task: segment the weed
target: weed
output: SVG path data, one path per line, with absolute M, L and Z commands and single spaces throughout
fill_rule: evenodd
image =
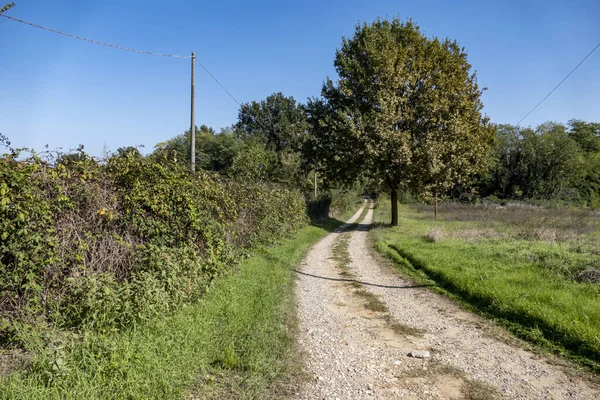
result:
M 396 320 L 389 314 L 384 317 L 389 326 L 395 333 L 400 335 L 407 336 L 421 337 L 428 331 L 421 329 L 412 327 L 401 323 Z
M 464 380 L 461 390 L 463 393 L 465 400 L 493 400 L 500 399 L 501 395 L 496 388 L 485 382 L 474 380 Z
M 351 260 L 348 250 L 349 243 L 351 232 L 344 232 L 339 235 L 332 248 L 333 259 L 336 261 L 336 265 L 340 270 L 340 274 L 346 276 L 350 276 L 352 275 L 349 270 L 349 267 Z
M 374 294 L 365 290 L 354 290 L 354 295 L 362 298 L 365 300 L 364 307 L 372 311 L 377 312 L 387 312 L 388 310 L 387 306 Z

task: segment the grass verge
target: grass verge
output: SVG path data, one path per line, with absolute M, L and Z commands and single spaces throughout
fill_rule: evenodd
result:
M 444 228 L 456 230 L 461 223 L 456 221 L 433 221 L 420 217 L 403 205 L 399 227 L 377 229 L 374 234 L 376 248 L 391 258 L 400 269 L 410 277 L 420 283 L 435 283 L 438 290 L 458 300 L 469 308 L 494 319 L 518 335 L 555 352 L 576 360 L 595 371 L 600 372 L 600 285 L 571 281 L 542 266 L 531 254 L 546 254 L 550 256 L 558 253 L 560 244 L 516 239 L 488 239 L 473 241 L 450 237 L 435 241 L 427 240 L 427 233 L 433 228 Z M 376 220 L 381 221 L 386 218 L 381 209 L 377 209 Z M 561 260 L 550 260 L 555 263 Z
M 299 372 L 298 354 L 294 344 L 295 323 L 292 270 L 313 243 L 327 234 L 327 229 L 311 226 L 302 229 L 290 239 L 276 246 L 262 250 L 241 263 L 237 271 L 216 281 L 215 285 L 199 303 L 186 306 L 173 315 L 158 318 L 134 331 L 119 334 L 103 335 L 89 333 L 72 342 L 48 344 L 36 355 L 29 370 L 13 374 L 0 382 L 0 399 L 179 399 L 185 396 L 189 398 L 282 398 L 285 392 L 285 383 L 291 381 Z

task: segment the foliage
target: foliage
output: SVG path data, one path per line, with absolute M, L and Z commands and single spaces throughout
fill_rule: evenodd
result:
M 145 399 L 218 398 L 246 399 L 287 397 L 284 386 L 301 372 L 293 337 L 296 322 L 293 316 L 293 269 L 312 245 L 328 233 L 324 229 L 310 226 L 303 228 L 290 239 L 262 251 L 241 262 L 234 272 L 217 280 L 212 288 L 199 302 L 184 306 L 171 315 L 162 315 L 127 332 L 113 332 L 105 335 L 90 331 L 79 337 L 63 337 L 47 345 L 38 353 L 30 371 L 17 373 L 0 382 L 0 391 L 2 399 L 114 399 L 118 398 Z
M 258 175 L 259 179 L 264 179 L 285 184 L 299 189 L 306 193 L 310 191 L 306 181 L 307 169 L 303 162 L 302 147 L 307 135 L 308 128 L 304 108 L 291 96 L 287 97 L 280 93 L 275 93 L 260 102 L 255 101 L 241 105 L 238 116 L 238 121 L 235 127 L 238 137 L 245 142 L 246 146 L 242 151 L 246 150 L 245 154 L 240 155 L 248 162 L 250 172 L 255 170 L 257 165 L 266 166 L 261 168 Z M 242 172 L 238 161 L 237 174 L 249 175 L 249 172 Z M 251 159 L 251 154 L 259 158 Z
M 317 199 L 313 199 L 307 200 L 307 213 L 312 221 L 317 221 L 331 217 L 345 221 L 349 217 L 348 213 L 355 211 L 357 206 L 362 199 L 363 189 L 359 184 L 349 188 L 342 187 L 332 188 L 322 192 Z
M 382 183 L 386 189 L 391 191 L 394 205 L 399 188 L 410 186 L 426 197 L 437 199 L 457 184 L 465 182 L 485 167 L 489 148 L 494 138 L 493 129 L 481 114 L 482 104 L 475 74 L 470 72 L 466 51 L 448 39 L 427 38 L 411 20 L 403 24 L 396 18 L 392 21 L 382 20 L 357 26 L 353 38 L 343 40 L 342 47 L 336 52 L 335 67 L 340 79 L 335 83 L 328 78 L 322 89 L 322 99 L 312 99 L 308 105 L 308 118 L 314 130 L 309 147 L 324 172 L 334 178 L 346 177 L 347 182 L 362 173 Z M 397 224 L 397 209 L 392 208 L 392 224 Z
M 0 313 L 3 323 L 0 330 L 5 340 L 23 340 L 21 323 L 36 325 L 45 324 L 58 328 L 83 329 L 91 328 L 99 332 L 123 329 L 159 314 L 172 312 L 182 304 L 199 298 L 214 278 L 225 271 L 238 259 L 241 250 L 279 238 L 283 233 L 293 231 L 305 223 L 305 207 L 303 197 L 299 192 L 265 183 L 227 181 L 219 176 L 204 172 L 191 175 L 188 168 L 163 156 L 143 157 L 136 149 L 122 149 L 103 166 L 80 150 L 76 155 L 60 155 L 47 159 L 35 154 L 25 159 L 18 153 L 6 154 L 0 161 Z
M 280 93 L 274 93 L 262 101 L 243 104 L 240 108 L 236 128 L 239 136 L 244 139 L 262 143 L 266 148 L 275 152 L 279 157 L 286 152 L 296 152 L 300 150 L 308 128 L 306 123 L 304 110 L 298 105 L 293 97 L 287 97 Z
M 557 200 L 585 200 L 591 205 L 600 191 L 600 125 L 576 120 L 571 120 L 568 126 L 552 122 L 547 122 L 535 128 L 521 128 L 509 125 L 499 125 L 497 131 L 497 143 L 494 153 L 492 166 L 486 175 L 482 176 L 479 188 L 482 195 L 494 195 L 504 198 L 522 199 L 527 198 Z
M 231 166 L 241 144 L 231 128 L 222 129 L 220 133 L 216 133 L 213 128 L 203 125 L 196 129 L 196 167 L 205 171 L 226 172 Z M 155 145 L 154 156 L 159 157 L 167 157 L 184 165 L 190 165 L 191 156 L 190 135 L 189 130 L 184 133 L 166 141 Z
M 266 149 L 261 143 L 249 142 L 244 144 L 234 158 L 231 167 L 230 174 L 235 177 L 242 180 L 249 180 L 266 181 L 271 179 L 275 175 L 277 168 L 277 158 L 274 151 Z

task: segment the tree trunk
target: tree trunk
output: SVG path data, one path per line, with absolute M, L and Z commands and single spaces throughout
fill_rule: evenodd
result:
M 391 226 L 398 226 L 398 195 L 397 190 L 392 190 L 391 193 L 391 205 L 392 217 Z

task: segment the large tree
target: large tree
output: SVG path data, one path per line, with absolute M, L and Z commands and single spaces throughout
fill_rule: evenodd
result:
M 314 156 L 321 162 L 323 172 L 341 177 L 351 177 L 361 172 L 380 182 L 391 192 L 392 208 L 392 225 L 398 224 L 397 193 L 401 187 L 410 187 L 434 201 L 437 209 L 437 201 L 457 183 L 464 184 L 484 167 L 490 147 L 494 140 L 494 130 L 482 115 L 481 91 L 467 58 L 466 51 L 454 41 L 426 37 L 413 21 L 401 22 L 398 18 L 392 21 L 378 20 L 370 24 L 357 25 L 353 38 L 344 38 L 341 47 L 337 52 L 334 64 L 339 77 L 337 83 L 328 78 L 322 88 L 322 98 L 310 100 L 308 105 L 309 119 L 314 130 L 310 143 Z

